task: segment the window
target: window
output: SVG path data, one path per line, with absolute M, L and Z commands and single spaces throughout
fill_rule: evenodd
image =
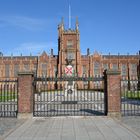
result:
M 73 41 L 72 40 L 68 40 L 67 43 L 67 47 L 69 48 L 73 47 Z
M 30 70 L 29 65 L 30 64 L 24 64 L 24 69 L 25 71 L 29 71 Z
M 20 65 L 16 64 L 14 66 L 14 77 L 17 77 L 18 75 L 19 70 L 19 66 Z
M 37 64 L 34 64 L 33 67 L 33 71 L 36 71 L 37 67 Z
M 100 75 L 100 63 L 98 62 L 94 62 L 94 75 L 97 75 L 95 76 Z
M 126 76 L 127 74 L 127 65 L 126 64 L 122 64 L 121 70 L 121 74 L 122 76 Z
M 82 68 L 83 74 L 86 73 L 86 66 L 84 64 Z
M 113 64 L 112 67 L 113 70 L 118 70 L 118 65 L 117 64 Z
M 43 63 L 42 66 L 42 75 L 47 75 L 47 64 Z
M 130 67 L 131 75 L 136 76 L 137 74 L 137 64 L 131 64 Z
M 67 59 L 75 59 L 75 53 L 73 52 L 68 52 L 67 55 Z
M 56 78 L 57 74 L 57 66 L 54 66 L 54 75 Z
M 7 77 L 8 79 L 9 75 L 9 68 L 10 68 L 8 64 L 6 64 L 5 67 L 5 77 Z
M 108 64 L 103 64 L 103 69 L 106 70 L 108 69 Z

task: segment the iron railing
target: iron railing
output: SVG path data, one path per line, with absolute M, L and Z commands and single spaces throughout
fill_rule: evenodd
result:
M 17 108 L 18 96 L 18 84 L 17 80 L 0 80 L 0 117 L 17 117 L 18 107 Z
M 121 82 L 121 104 L 122 102 L 121 107 L 123 117 L 124 116 L 135 116 L 140 115 L 140 90 L 138 88 L 138 81 L 137 79 L 129 80 L 129 81 L 126 79 L 122 79 Z
M 35 78 L 34 83 L 34 108 L 33 115 L 36 116 L 72 116 L 99 115 L 104 115 L 105 113 L 104 96 L 104 79 L 101 77 L 94 77 L 96 78 L 91 77 L 87 78 L 79 77 L 63 77 L 57 78 L 47 77 L 43 78 L 39 77 L 41 78 Z

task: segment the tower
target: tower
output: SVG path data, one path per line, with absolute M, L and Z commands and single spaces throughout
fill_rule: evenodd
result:
M 64 26 L 64 22 L 62 17 L 62 20 L 58 27 L 58 76 L 63 76 L 65 74 L 65 70 L 66 64 L 67 66 L 70 61 L 72 66 L 73 66 L 75 73 L 77 73 L 80 65 L 81 60 L 80 62 L 81 56 L 80 51 L 79 38 L 78 19 L 76 19 L 76 24 L 75 29 L 72 29 L 70 28 L 66 30 Z

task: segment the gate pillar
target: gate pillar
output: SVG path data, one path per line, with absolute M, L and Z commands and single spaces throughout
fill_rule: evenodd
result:
M 32 117 L 33 111 L 33 84 L 34 76 L 33 72 L 20 72 L 18 75 L 18 118 L 28 118 Z
M 105 91 L 106 91 L 105 95 L 106 97 L 105 96 L 106 102 L 106 113 L 108 116 L 115 117 L 120 117 L 121 115 L 121 76 L 119 71 L 114 71 L 108 70 L 110 71 L 106 71 L 104 72 L 105 80 Z

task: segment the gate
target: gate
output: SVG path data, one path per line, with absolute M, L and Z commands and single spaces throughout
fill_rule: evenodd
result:
M 18 89 L 17 84 L 17 80 L 0 80 L 0 117 L 17 117 L 18 108 L 17 105 L 18 91 L 17 87 Z
M 125 116 L 140 116 L 140 90 L 137 89 L 139 89 L 138 86 L 138 81 L 137 79 L 131 80 L 130 80 L 125 79 L 121 80 L 121 91 L 122 95 L 121 96 L 121 103 L 122 115 Z
M 50 78 L 44 77 L 46 78 L 41 77 L 43 78 L 35 78 L 34 81 L 34 99 L 33 116 L 78 116 L 99 115 L 105 115 L 105 108 L 104 81 L 102 77 L 90 78 L 70 77 L 54 78 Z

